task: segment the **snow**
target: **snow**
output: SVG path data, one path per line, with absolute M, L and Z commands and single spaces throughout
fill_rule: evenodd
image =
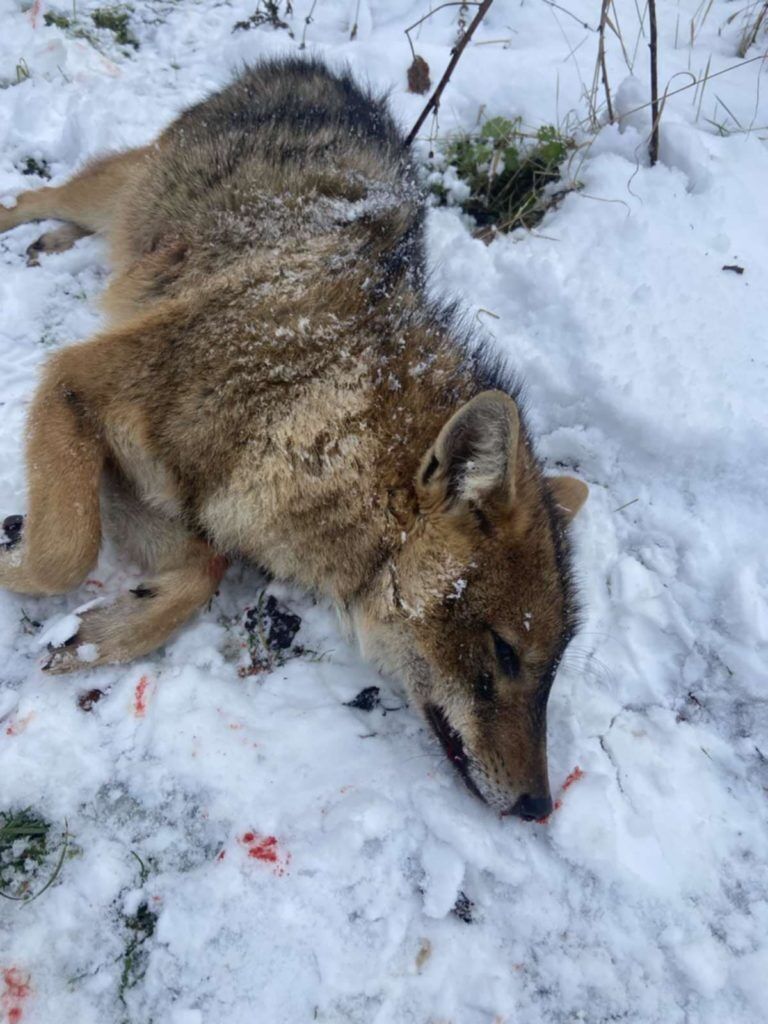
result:
M 0 592 L 0 809 L 32 807 L 72 840 L 56 884 L 27 906 L 0 900 L 0 1020 L 37 1024 L 350 1021 L 366 1024 L 621 1021 L 643 1024 L 759 1024 L 768 1004 L 768 697 L 768 572 L 765 539 L 768 364 L 764 345 L 768 283 L 768 98 L 764 34 L 746 55 L 753 63 L 710 77 L 737 64 L 742 25 L 727 1 L 659 0 L 661 82 L 672 90 L 709 71 L 707 84 L 669 96 L 664 109 L 659 166 L 647 166 L 647 47 L 633 5 L 617 5 L 631 66 L 608 33 L 608 73 L 619 121 L 584 140 L 570 169 L 581 184 L 532 233 L 516 232 L 485 246 L 455 208 L 432 209 L 427 226 L 433 289 L 460 299 L 522 372 L 539 449 L 553 471 L 574 470 L 591 485 L 590 499 L 573 526 L 587 619 L 565 658 L 549 705 L 550 778 L 559 805 L 545 825 L 497 818 L 465 791 L 425 727 L 401 702 L 395 681 L 380 678 L 346 641 L 330 608 L 243 565 L 229 571 L 215 600 L 160 652 L 135 664 L 51 678 L 41 670 L 40 639 L 68 639 L 84 603 L 135 586 L 132 570 L 108 550 L 88 583 L 74 595 L 35 600 Z M 232 33 L 254 2 L 134 0 L 131 24 L 141 48 L 124 52 L 103 29 L 90 41 L 42 23 L 47 4 L 0 0 L 0 201 L 40 182 L 21 173 L 27 157 L 48 161 L 55 184 L 96 153 L 146 142 L 180 110 L 227 81 L 242 61 L 306 46 L 391 92 L 393 109 L 408 128 L 425 101 L 404 91 L 410 53 L 403 33 L 429 6 L 412 0 L 326 0 L 294 0 L 293 39 L 267 26 Z M 585 122 L 596 51 L 599 4 L 497 1 L 444 93 L 439 132 L 476 124 L 481 108 L 536 124 Z M 39 365 L 54 348 L 94 333 L 107 272 L 103 243 L 90 237 L 27 268 L 24 253 L 43 228 L 29 224 L 0 237 L 0 344 L 3 357 L 0 486 L 3 515 L 24 511 L 23 424 Z M 262 674 L 246 674 L 244 614 L 264 587 L 303 619 L 297 639 L 306 652 Z M 456 34 L 456 8 L 448 8 L 413 32 L 437 82 Z M 156 915 L 131 986 L 120 985 L 134 919 L 144 904 Z M 369 685 L 382 688 L 382 701 L 369 712 L 345 705 Z M 452 913 L 461 894 L 472 904 L 470 923 Z M 76 11 L 84 20 L 99 3 L 79 0 Z M 101 692 L 86 711 L 77 698 Z

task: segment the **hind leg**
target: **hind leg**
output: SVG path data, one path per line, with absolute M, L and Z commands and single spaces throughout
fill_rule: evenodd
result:
M 42 252 L 47 254 L 63 252 L 71 248 L 77 240 L 93 233 L 73 223 L 66 223 L 60 227 L 43 234 L 33 243 L 26 250 L 28 266 L 39 266 L 39 257 Z
M 0 586 L 21 593 L 48 595 L 66 592 L 81 582 L 97 559 L 101 541 L 99 494 L 104 445 L 91 413 L 79 393 L 80 360 L 85 345 L 64 350 L 49 361 L 31 407 L 27 430 L 28 513 L 22 523 L 21 517 L 10 517 L 4 524 L 6 540 L 0 547 Z
M 46 668 L 49 672 L 62 673 L 111 663 L 128 661 L 147 654 L 163 644 L 176 629 L 213 596 L 227 567 L 227 560 L 216 553 L 207 542 L 190 534 L 180 521 L 167 518 L 141 501 L 123 480 L 110 471 L 105 482 L 105 522 L 117 530 L 120 547 L 151 572 L 147 579 L 108 606 L 88 610 L 82 615 L 78 631 L 65 645 L 54 650 Z
M 85 233 L 104 232 L 110 228 L 126 188 L 140 176 L 151 147 L 144 147 L 99 159 L 88 164 L 68 182 L 58 187 L 47 187 L 20 193 L 13 208 L 0 207 L 0 233 L 24 223 L 45 219 L 64 220 L 76 225 Z

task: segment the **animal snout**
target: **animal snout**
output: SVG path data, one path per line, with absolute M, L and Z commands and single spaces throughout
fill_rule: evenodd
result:
M 507 813 L 512 815 L 516 815 L 526 821 L 537 820 L 545 818 L 552 812 L 553 806 L 550 795 L 540 796 L 532 796 L 531 794 L 525 793 L 519 797 L 517 801 Z

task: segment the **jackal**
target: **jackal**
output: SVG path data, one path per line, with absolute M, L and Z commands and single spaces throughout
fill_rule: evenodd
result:
M 242 557 L 333 599 L 356 633 L 365 655 L 400 678 L 471 790 L 499 811 L 537 819 L 551 810 L 546 763 L 546 705 L 554 674 L 577 620 L 566 524 L 586 498 L 586 486 L 572 478 L 543 476 L 504 365 L 424 295 L 423 196 L 413 164 L 384 101 L 315 60 L 281 59 L 250 68 L 227 88 L 183 113 L 153 144 L 92 163 L 65 185 L 20 194 L 14 208 L 0 208 L 0 232 L 32 220 L 55 218 L 67 223 L 30 246 L 30 258 L 67 247 L 84 234 L 102 232 L 109 241 L 113 274 L 104 299 L 109 326 L 90 341 L 65 347 L 48 360 L 30 412 L 27 442 L 28 512 L 6 519 L 0 585 L 21 593 L 58 594 L 79 585 L 97 560 L 104 526 L 149 576 L 110 606 L 84 612 L 76 636 L 53 652 L 48 671 L 63 672 L 139 657 L 156 648 L 215 593 L 231 557 Z

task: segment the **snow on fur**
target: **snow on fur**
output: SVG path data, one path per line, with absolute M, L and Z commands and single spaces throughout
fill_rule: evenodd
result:
M 269 583 L 268 592 L 303 620 L 292 646 L 262 665 L 250 659 L 246 612 L 268 584 L 250 567 L 232 569 L 212 605 L 158 654 L 140 663 L 53 680 L 42 673 L 36 622 L 51 636 L 64 636 L 83 603 L 136 585 L 130 569 L 107 551 L 89 583 L 67 598 L 33 600 L 0 593 L 0 810 L 30 807 L 72 838 L 56 883 L 31 905 L 0 902 L 0 1020 L 20 1024 L 247 1021 L 437 1022 L 627 1021 L 642 1024 L 754 1024 L 768 1001 L 768 883 L 766 658 L 768 569 L 765 558 L 768 215 L 766 211 L 768 92 L 760 62 L 722 76 L 693 104 L 693 90 L 671 98 L 664 108 L 660 165 L 647 168 L 645 40 L 631 79 L 615 45 L 607 52 L 620 124 L 602 127 L 577 170 L 581 185 L 531 233 L 516 232 L 484 246 L 452 207 L 430 211 L 428 233 L 433 286 L 478 317 L 525 379 L 529 418 L 548 466 L 574 469 L 591 484 L 591 498 L 574 526 L 587 620 L 565 659 L 550 702 L 550 774 L 557 807 L 546 824 L 497 818 L 465 791 L 426 729 L 345 640 L 330 610 L 288 586 Z M 293 38 L 266 25 L 231 31 L 254 12 L 252 0 L 174 5 L 136 0 L 130 22 L 140 48 L 120 47 L 104 29 L 91 42 L 43 21 L 50 4 L 0 0 L 0 200 L 38 182 L 21 173 L 28 157 L 47 162 L 57 184 L 89 156 L 146 142 L 181 109 L 225 83 L 242 62 L 297 48 L 311 4 L 294 0 Z M 577 20 L 546 4 L 497 0 L 444 95 L 439 129 L 474 126 L 481 108 L 538 125 L 583 109 L 581 81 L 591 80 L 594 62 L 599 4 L 578 5 Z M 50 350 L 93 333 L 106 274 L 103 246 L 92 237 L 30 269 L 23 256 L 42 228 L 30 224 L 0 238 L 0 350 L 3 357 L 0 486 L 3 515 L 24 511 L 23 423 L 38 367 Z M 408 127 L 424 100 L 405 91 L 410 52 L 402 33 L 428 6 L 407 0 L 324 0 L 306 26 L 308 48 L 391 91 L 394 112 Z M 715 0 L 704 21 L 695 0 L 659 0 L 662 76 L 735 65 L 739 33 L 726 0 Z M 449 8 L 421 27 L 418 47 L 437 79 L 456 35 L 455 11 Z M 724 121 L 724 109 L 752 131 L 719 136 L 708 121 Z M 375 702 L 355 702 L 356 694 L 379 686 Z M 682 27 L 697 18 L 692 48 Z M 77 3 L 84 20 L 99 4 Z

